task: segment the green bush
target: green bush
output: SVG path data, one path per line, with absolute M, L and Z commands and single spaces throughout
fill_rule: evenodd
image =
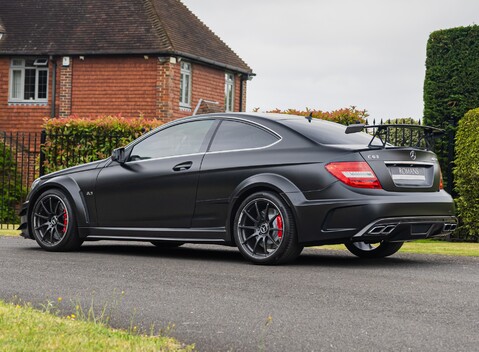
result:
M 459 215 L 462 223 L 461 228 L 457 233 L 464 239 L 479 239 L 479 137 L 479 108 L 467 112 L 461 120 L 460 120 L 456 136 L 456 155 L 454 172 L 455 178 L 456 190 L 458 194 L 456 201 Z
M 438 140 L 436 149 L 443 171 L 452 160 L 448 160 L 448 136 L 449 132 L 455 133 L 455 126 L 466 112 L 479 106 L 479 25 L 468 26 L 436 31 L 431 33 L 427 45 L 426 74 L 424 86 L 424 124 L 446 129 L 446 134 L 442 139 Z
M 45 160 L 43 164 L 45 173 L 48 173 L 83 163 L 89 162 L 106 158 L 111 155 L 112 150 L 120 146 L 124 146 L 144 133 L 162 124 L 157 120 L 148 120 L 141 118 L 129 119 L 118 116 L 105 116 L 92 119 L 90 118 L 79 118 L 75 117 L 51 119 L 45 120 L 44 127 L 46 134 L 46 141 L 42 147 L 45 155 Z
M 366 110 L 359 110 L 354 105 L 349 108 L 345 108 L 336 110 L 329 112 L 325 111 L 306 108 L 305 110 L 301 110 L 291 109 L 283 110 L 277 109 L 267 112 L 271 113 L 275 113 L 295 115 L 304 116 L 312 116 L 313 118 L 317 118 L 334 122 L 346 125 L 357 123 L 366 123 L 366 120 L 369 115 Z M 253 110 L 255 111 L 259 111 L 259 107 Z
M 0 190 L 0 224 L 18 224 L 18 207 L 25 194 L 25 191 L 20 183 L 21 178 L 17 170 L 16 162 L 11 149 L 4 143 L 0 142 L 0 182 L 2 186 Z

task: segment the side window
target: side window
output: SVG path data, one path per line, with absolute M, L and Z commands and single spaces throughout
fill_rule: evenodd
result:
M 210 151 L 222 151 L 254 148 L 265 147 L 277 141 L 278 137 L 258 127 L 246 123 L 224 120 L 220 125 L 210 148 Z
M 179 155 L 191 154 L 200 152 L 206 135 L 214 122 L 213 120 L 204 120 L 200 121 L 189 122 L 173 126 L 160 131 L 152 135 L 134 146 L 130 157 L 130 161 L 142 160 L 154 158 L 158 158 Z

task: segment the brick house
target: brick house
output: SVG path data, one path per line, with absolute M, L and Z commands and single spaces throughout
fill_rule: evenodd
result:
M 217 102 L 216 108 L 223 111 L 241 111 L 245 109 L 246 83 L 253 75 L 251 68 L 185 6 L 178 0 L 2 0 L 0 15 L 0 131 L 39 131 L 44 117 L 89 116 L 120 114 L 126 117 L 138 117 L 157 118 L 167 121 L 192 114 L 201 101 Z

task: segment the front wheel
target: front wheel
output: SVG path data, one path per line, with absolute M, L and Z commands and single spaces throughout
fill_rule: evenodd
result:
M 240 205 L 236 213 L 234 224 L 234 238 L 239 250 L 245 258 L 257 264 L 280 264 L 291 261 L 297 258 L 301 252 L 303 248 L 298 242 L 296 229 L 292 212 L 286 203 L 277 194 L 270 192 L 258 192 L 247 197 Z
M 345 244 L 346 248 L 353 254 L 361 258 L 383 258 L 391 255 L 397 252 L 402 246 L 404 242 L 390 242 L 382 241 L 376 244 L 361 242 L 350 242 Z
M 74 211 L 68 198 L 62 191 L 55 189 L 46 190 L 35 202 L 30 217 L 30 224 L 32 233 L 37 243 L 44 249 L 50 251 L 67 251 L 76 249 L 80 247 L 83 241 L 79 238 Z

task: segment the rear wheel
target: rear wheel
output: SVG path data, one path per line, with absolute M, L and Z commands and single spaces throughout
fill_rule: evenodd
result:
M 362 258 L 383 258 L 391 255 L 397 252 L 402 246 L 404 242 L 390 242 L 382 241 L 378 243 L 355 242 L 351 242 L 344 244 L 350 252 L 355 255 Z
M 259 192 L 251 195 L 244 200 L 240 205 L 237 211 L 234 222 L 234 237 L 239 250 L 245 258 L 257 264 L 279 264 L 291 261 L 297 258 L 303 249 L 298 243 L 296 229 L 292 213 L 287 204 L 277 195 L 271 192 Z
M 83 241 L 79 238 L 74 211 L 68 198 L 62 191 L 55 189 L 45 191 L 34 203 L 30 218 L 31 230 L 34 237 L 38 244 L 43 248 L 49 251 L 65 251 L 74 250 L 80 247 Z

